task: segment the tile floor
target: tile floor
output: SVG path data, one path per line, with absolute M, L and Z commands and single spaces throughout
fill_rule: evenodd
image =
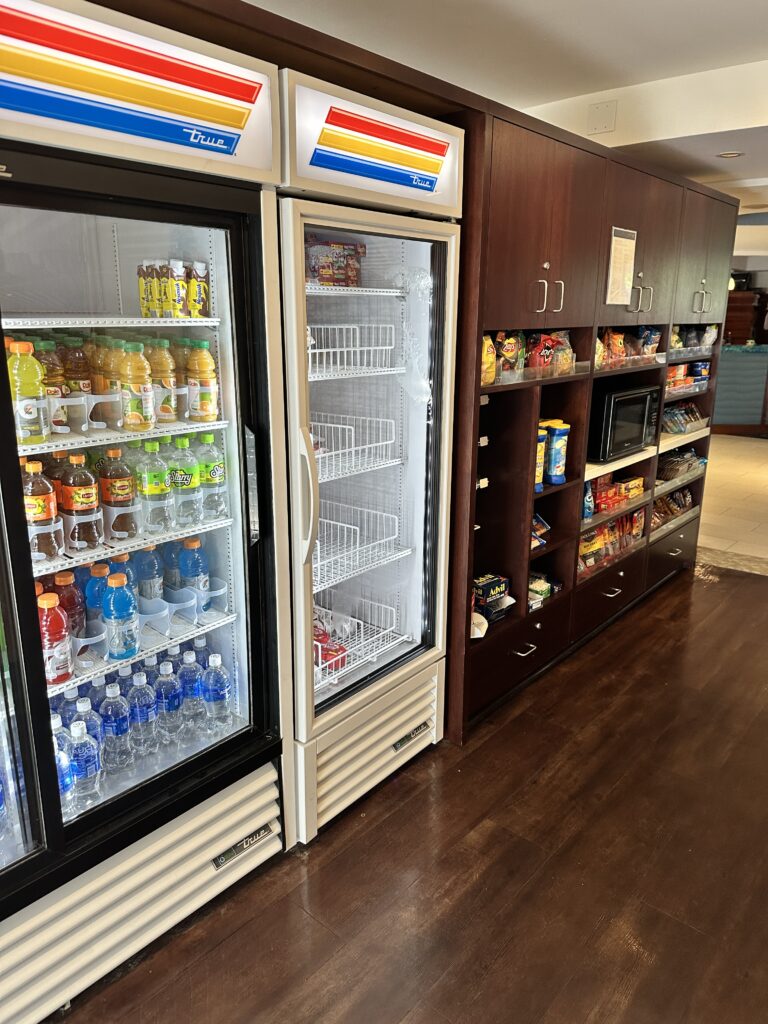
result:
M 711 441 L 710 454 L 699 539 L 699 559 L 718 565 L 742 569 L 768 575 L 768 440 L 715 434 Z

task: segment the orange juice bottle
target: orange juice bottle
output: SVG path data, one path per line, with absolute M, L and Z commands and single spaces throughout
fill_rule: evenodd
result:
M 120 375 L 122 391 L 122 409 L 123 429 L 132 432 L 147 430 L 155 426 L 156 420 L 151 368 L 143 353 L 144 347 L 141 342 L 126 342 L 120 367 Z
M 212 422 L 218 420 L 218 383 L 215 363 L 210 351 L 210 344 L 208 340 L 195 340 L 189 342 L 190 352 L 186 368 L 187 374 L 189 420 L 196 422 Z
M 152 380 L 155 398 L 155 410 L 158 424 L 175 422 L 177 418 L 176 397 L 176 371 L 175 362 L 170 352 L 170 340 L 163 338 L 154 339 L 152 351 L 148 357 L 152 373 Z

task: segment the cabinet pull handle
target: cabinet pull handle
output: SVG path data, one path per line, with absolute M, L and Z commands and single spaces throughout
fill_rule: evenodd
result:
M 620 595 L 622 592 L 622 588 L 613 587 L 610 591 L 602 592 L 602 596 L 613 599 Z
M 546 311 L 547 304 L 548 290 L 548 281 L 545 279 L 538 279 L 537 284 L 544 284 L 544 294 L 543 303 L 541 307 L 535 310 L 536 313 L 542 313 Z
M 681 548 L 677 548 L 672 550 L 668 551 L 668 555 L 672 557 L 678 557 L 681 553 L 682 555 L 682 550 Z
M 515 651 L 514 653 L 518 656 L 522 657 L 526 657 L 533 653 L 537 649 L 537 645 L 529 643 L 527 644 L 528 650 L 524 652 L 522 651 Z
M 632 307 L 631 303 L 632 301 L 632 294 L 630 297 L 630 304 L 627 308 L 627 312 L 634 313 L 639 312 L 642 302 L 643 286 L 639 285 L 634 285 L 630 288 L 632 293 L 636 287 L 638 290 L 638 299 L 636 307 Z
M 694 292 L 693 307 L 692 311 L 696 314 L 700 314 L 704 312 L 705 292 L 700 289 Z M 701 307 L 697 309 L 696 306 L 696 298 L 701 293 L 702 297 Z
M 560 286 L 560 290 L 559 305 L 550 312 L 554 313 L 558 313 L 562 312 L 564 306 L 564 302 L 565 286 L 563 280 L 556 280 L 555 284 Z
M 709 302 L 703 307 L 702 312 L 707 313 L 711 312 L 712 304 L 712 291 L 705 291 L 704 293 L 705 297 L 709 295 Z
M 642 301 L 642 292 L 647 289 L 650 293 L 650 295 L 647 307 L 641 308 L 639 311 L 646 313 L 651 311 L 653 303 L 654 291 L 653 286 L 642 286 L 641 289 L 641 303 Z

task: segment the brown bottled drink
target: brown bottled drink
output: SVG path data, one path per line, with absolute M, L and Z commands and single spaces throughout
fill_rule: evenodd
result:
M 57 504 L 53 484 L 42 475 L 42 464 L 38 461 L 27 461 L 24 470 L 23 492 L 26 518 L 29 525 L 33 527 L 50 527 L 50 530 L 30 533 L 30 549 L 34 560 L 55 559 L 61 555 L 60 540 L 56 536 L 53 529 L 57 513 Z
M 65 526 L 65 539 L 68 549 L 77 551 L 99 547 L 102 539 L 102 528 L 100 518 L 93 518 L 99 507 L 97 482 L 95 476 L 85 465 L 85 456 L 81 454 L 74 454 L 69 457 L 69 466 L 63 474 L 61 482 L 61 512 L 74 520 Z
M 45 467 L 44 472 L 45 477 L 52 483 L 56 497 L 57 505 L 61 504 L 61 482 L 63 475 L 69 466 L 68 452 L 59 450 L 51 453 L 51 457 Z
M 120 540 L 133 539 L 140 534 L 140 524 L 137 513 L 133 511 L 118 511 L 122 509 L 129 509 L 137 504 L 136 481 L 129 467 L 122 459 L 122 450 L 118 448 L 109 448 L 106 452 L 106 457 L 99 470 L 99 479 L 101 503 L 105 510 L 105 540 Z M 109 509 L 114 509 L 115 513 L 110 513 Z

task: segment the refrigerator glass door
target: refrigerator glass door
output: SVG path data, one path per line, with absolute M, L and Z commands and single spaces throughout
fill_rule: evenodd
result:
M 433 591 L 438 483 L 437 478 L 447 243 L 364 231 L 341 230 L 305 223 L 303 239 L 309 436 L 319 492 L 317 537 L 312 557 L 314 702 L 317 711 L 331 706 L 391 669 L 393 665 L 434 642 L 435 604 Z
M 6 205 L 0 207 L 0 282 L 11 394 L 4 384 L 2 400 L 13 405 L 20 468 L 11 501 L 23 501 L 29 537 L 24 536 L 26 574 L 16 587 L 36 588 L 43 654 L 31 653 L 26 686 L 46 688 L 51 714 L 60 716 L 65 732 L 58 735 L 76 771 L 75 795 L 62 798 L 64 820 L 72 820 L 251 727 L 249 655 L 245 617 L 248 600 L 237 362 L 232 314 L 229 231 L 224 227 Z M 77 742 L 80 720 L 95 743 Z M 106 694 L 109 683 L 118 685 L 120 697 Z M 158 682 L 167 662 L 171 672 Z

